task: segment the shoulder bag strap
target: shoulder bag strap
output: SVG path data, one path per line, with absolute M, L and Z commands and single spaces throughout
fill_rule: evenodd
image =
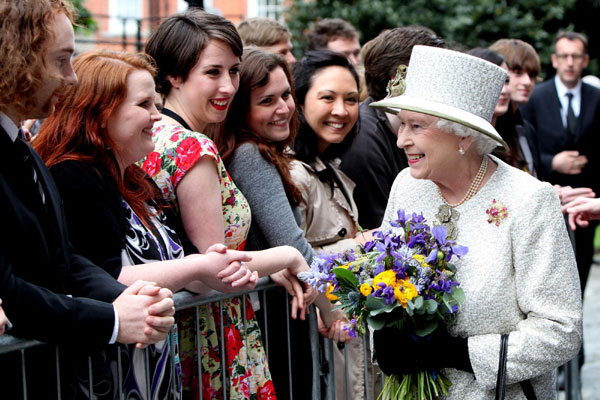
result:
M 508 334 L 503 334 L 501 338 L 498 373 L 495 396 L 495 400 L 504 400 L 505 394 L 506 369 L 507 359 Z M 527 380 L 519 382 L 527 400 L 537 400 L 532 384 L 530 380 Z
M 501 335 L 501 340 L 499 358 L 499 362 L 497 380 L 495 396 L 495 400 L 504 400 L 505 394 L 506 369 L 507 357 L 508 333 Z

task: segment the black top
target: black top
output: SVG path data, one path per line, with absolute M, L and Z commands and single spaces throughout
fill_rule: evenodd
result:
M 122 265 L 121 253 L 125 246 L 125 237 L 129 227 L 121 200 L 122 197 L 115 182 L 104 173 L 88 164 L 77 161 L 65 161 L 53 166 L 51 171 L 64 202 L 65 214 L 69 230 L 74 233 L 72 239 L 74 247 L 116 278 L 120 275 Z M 168 220 L 168 226 L 175 225 L 177 220 L 170 215 L 169 211 L 165 209 Z M 184 246 L 186 255 L 191 251 L 189 242 Z

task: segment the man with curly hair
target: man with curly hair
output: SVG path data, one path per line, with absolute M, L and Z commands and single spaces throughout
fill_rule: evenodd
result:
M 127 289 L 99 267 L 72 252 L 59 195 L 49 172 L 35 151 L 24 141 L 19 127 L 22 120 L 29 118 L 45 118 L 53 111 L 55 103 L 65 88 L 78 82 L 72 67 L 71 58 L 74 52 L 73 7 L 67 0 L 0 0 L 0 148 L 0 218 L 3 222 L 0 232 L 0 296 L 3 308 L 14 327 L 9 332 L 14 336 L 57 344 L 68 344 L 70 348 L 85 353 L 91 349 L 117 342 L 145 345 L 164 339 L 174 321 L 172 293 L 147 282 L 137 282 Z M 0 383 L 3 398 L 23 398 L 22 390 L 26 388 L 29 398 L 57 398 L 53 392 L 57 386 L 56 351 L 54 347 L 43 346 L 25 350 L 26 382 L 22 376 L 18 352 L 3 356 L 0 362 Z M 61 363 L 61 379 L 69 374 L 67 363 Z

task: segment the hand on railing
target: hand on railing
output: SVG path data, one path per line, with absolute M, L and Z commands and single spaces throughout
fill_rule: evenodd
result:
M 1 298 L 0 300 L 0 335 L 4 334 L 7 329 L 10 329 L 10 323 L 3 310 L 1 306 L 2 302 Z
M 338 310 L 331 312 L 331 314 L 335 317 L 336 315 L 338 319 L 336 320 L 328 327 L 321 317 L 319 309 L 317 309 L 317 314 L 318 330 L 320 334 L 324 337 L 337 342 L 346 343 L 352 339 L 344 329 L 348 325 L 348 320 L 345 315 Z
M 311 286 L 300 282 L 292 272 L 288 269 L 285 269 L 271 275 L 271 279 L 278 285 L 284 287 L 292 297 L 291 304 L 291 316 L 294 320 L 299 317 L 301 320 L 305 320 L 306 315 L 309 314 L 309 307 L 317 296 L 318 292 Z
M 174 322 L 173 316 L 175 312 L 174 304 L 171 291 L 167 289 L 158 287 L 153 282 L 137 281 L 123 292 L 113 303 L 117 310 L 119 319 L 119 327 L 117 341 L 124 344 L 137 343 L 138 349 L 165 339 Z
M 207 292 L 206 288 L 213 289 L 223 293 L 240 292 L 254 289 L 258 280 L 258 273 L 250 270 L 245 263 L 253 259 L 248 253 L 240 251 L 228 250 L 224 244 L 214 244 L 208 248 L 205 254 L 195 254 L 185 257 L 189 259 L 197 258 L 198 262 L 198 273 L 197 280 L 186 285 L 186 289 L 197 293 Z

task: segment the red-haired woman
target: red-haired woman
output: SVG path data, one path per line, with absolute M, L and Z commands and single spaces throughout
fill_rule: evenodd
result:
M 161 194 L 144 172 L 134 163 L 154 149 L 151 128 L 161 117 L 155 105 L 154 68 L 146 56 L 111 52 L 90 52 L 78 56 L 72 63 L 80 83 L 61 94 L 54 113 L 46 120 L 35 142 L 36 149 L 49 166 L 64 201 L 65 213 L 72 241 L 79 253 L 89 258 L 121 282 L 128 285 L 139 279 L 155 282 L 174 291 L 184 288 L 201 292 L 206 286 L 223 291 L 250 289 L 256 284 L 256 276 L 241 263 L 250 259 L 245 253 L 227 251 L 223 245 L 216 245 L 205 255 L 184 258 L 183 246 L 174 231 L 167 224 L 167 217 L 160 204 Z M 152 399 L 179 398 L 180 382 L 175 374 L 169 339 L 148 348 L 148 365 L 135 346 L 120 346 L 117 351 L 109 348 L 98 358 L 94 358 L 94 391 L 98 398 L 114 398 L 118 397 L 117 377 L 110 372 L 116 370 L 116 352 L 120 352 L 124 367 L 123 390 L 126 398 L 146 397 L 146 367 L 150 372 Z M 77 383 L 68 388 L 77 397 L 84 396 L 87 389 L 87 368 L 82 368 Z

